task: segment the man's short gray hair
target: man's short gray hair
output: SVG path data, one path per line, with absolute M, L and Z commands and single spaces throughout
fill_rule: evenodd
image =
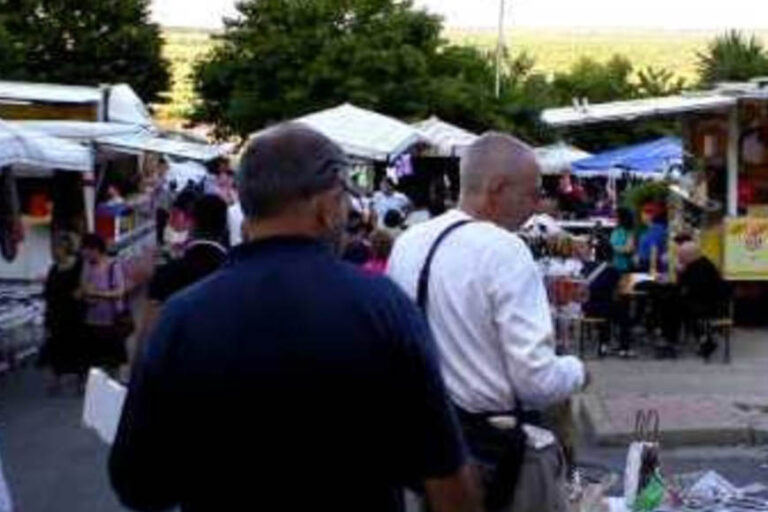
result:
M 488 132 L 480 137 L 471 145 L 467 149 L 462 159 L 460 168 L 461 188 L 463 194 L 475 194 L 481 192 L 488 177 L 496 173 L 512 171 L 518 164 L 529 163 L 531 158 L 535 158 L 532 148 L 524 142 L 512 136 L 498 132 Z
M 340 147 L 323 135 L 303 125 L 296 123 L 288 123 L 274 127 L 253 137 L 248 143 L 241 157 L 239 173 L 239 193 L 243 211 L 248 218 L 265 218 L 281 213 L 288 207 L 332 188 L 342 180 L 347 166 L 346 158 Z

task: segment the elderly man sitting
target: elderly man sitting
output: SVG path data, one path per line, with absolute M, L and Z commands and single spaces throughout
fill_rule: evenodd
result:
M 728 297 L 728 288 L 716 266 L 707 258 L 703 256 L 697 244 L 689 240 L 683 240 L 678 247 L 678 256 L 680 271 L 676 289 L 669 299 L 675 301 L 667 307 L 662 307 L 662 326 L 665 338 L 671 345 L 677 343 L 681 327 L 684 323 L 693 327 L 695 336 L 700 337 L 701 333 L 697 331 L 697 320 L 714 317 L 718 312 L 718 308 Z M 706 339 L 700 346 L 699 354 L 707 359 L 717 348 L 716 343 L 711 339 Z

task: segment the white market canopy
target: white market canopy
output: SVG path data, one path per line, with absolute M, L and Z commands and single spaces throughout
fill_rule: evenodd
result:
M 424 138 L 433 146 L 437 149 L 439 155 L 448 157 L 461 156 L 468 146 L 472 144 L 478 139 L 477 135 L 433 116 L 426 120 L 411 125 L 421 133 Z
M 563 142 L 543 147 L 535 148 L 535 153 L 543 174 L 546 175 L 557 175 L 570 170 L 573 163 L 580 160 L 591 157 L 593 155 L 574 146 L 562 143 Z
M 27 168 L 46 170 L 58 170 L 88 172 L 93 170 L 94 161 L 92 151 L 88 148 L 76 143 L 10 124 L 10 123 L 0 120 L 0 168 L 8 166 L 19 166 Z
M 128 84 L 120 84 L 101 87 L 93 87 L 8 81 L 0 81 L 0 102 L 21 103 L 63 104 L 74 105 L 99 105 L 101 112 L 103 103 L 107 105 L 106 118 L 111 122 L 130 124 L 146 127 L 154 126 L 151 116 L 143 102 Z
M 323 134 L 341 146 L 347 155 L 365 160 L 385 161 L 393 160 L 418 143 L 427 142 L 418 130 L 396 119 L 371 111 L 363 109 L 347 103 L 336 107 L 299 118 L 296 122 L 303 124 Z
M 737 98 L 716 93 L 697 94 L 663 97 L 588 105 L 578 105 L 570 107 L 545 110 L 542 114 L 542 120 L 549 125 L 556 127 L 564 127 L 614 121 L 631 121 L 642 118 L 680 114 L 699 111 L 709 111 L 722 108 L 726 109 L 736 104 Z
M 118 123 L 92 122 L 82 121 L 9 121 L 9 123 L 25 129 L 29 129 L 52 136 L 61 138 L 87 142 L 93 141 L 105 137 L 130 135 L 140 133 L 145 131 L 141 126 Z
M 114 149 L 140 152 L 147 151 L 199 162 L 207 162 L 226 155 L 228 151 L 226 147 L 175 140 L 161 137 L 148 132 L 140 132 L 98 138 L 97 143 L 106 147 Z

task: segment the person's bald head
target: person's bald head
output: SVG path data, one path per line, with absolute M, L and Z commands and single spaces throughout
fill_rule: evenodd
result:
M 508 229 L 515 230 L 534 213 L 538 200 L 540 170 L 535 154 L 530 146 L 512 136 L 492 132 L 482 136 L 467 149 L 461 164 L 461 208 L 477 217 L 494 222 Z

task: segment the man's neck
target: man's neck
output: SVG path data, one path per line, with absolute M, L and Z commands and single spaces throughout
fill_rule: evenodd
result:
M 494 222 L 487 214 L 486 210 L 473 202 L 473 201 L 462 198 L 459 203 L 457 207 L 458 210 L 468 215 L 476 220 L 483 221 Z
M 258 221 L 248 221 L 247 230 L 249 240 L 254 241 L 264 240 L 270 238 L 291 236 L 298 237 L 318 238 L 318 234 L 316 228 L 304 221 L 291 219 L 270 219 Z

